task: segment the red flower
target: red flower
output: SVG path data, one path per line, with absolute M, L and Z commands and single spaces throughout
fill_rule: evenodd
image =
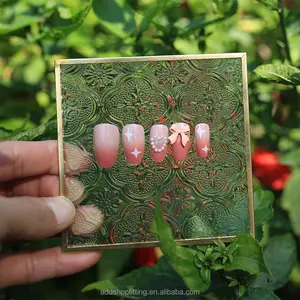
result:
M 282 190 L 284 187 L 286 182 L 290 175 L 290 169 L 286 166 L 279 163 L 279 155 L 263 148 L 257 148 L 254 152 L 252 156 L 253 172 L 256 177 L 266 186 L 275 190 Z
M 146 266 L 150 266 L 156 264 L 157 260 L 157 255 L 155 249 L 156 248 L 138 248 L 134 250 L 135 261 L 139 267 Z

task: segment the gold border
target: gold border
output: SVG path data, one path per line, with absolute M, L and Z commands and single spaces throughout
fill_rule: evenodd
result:
M 55 65 L 56 90 L 57 112 L 58 134 L 59 171 L 60 177 L 60 195 L 64 196 L 64 163 L 63 140 L 63 124 L 61 86 L 61 75 L 60 64 L 67 64 L 101 63 L 125 62 L 133 62 L 175 60 L 210 59 L 235 58 L 241 58 L 242 62 L 243 95 L 244 111 L 245 142 L 246 146 L 246 165 L 248 189 L 248 205 L 250 234 L 255 237 L 254 209 L 253 198 L 252 173 L 251 158 L 250 135 L 250 126 L 247 75 L 247 58 L 246 53 L 226 53 L 224 54 L 207 54 L 187 55 L 153 56 L 131 57 L 109 58 L 66 59 L 56 60 Z M 62 238 L 63 239 L 62 248 L 64 252 L 70 252 L 93 251 L 109 249 L 136 248 L 154 247 L 160 245 L 159 242 L 144 242 L 122 243 L 97 245 L 83 246 L 72 246 L 68 245 L 68 236 L 67 231 L 64 231 Z M 221 240 L 224 242 L 228 242 L 236 236 L 223 236 L 221 237 L 217 237 L 175 240 L 179 245 L 208 244 L 214 242 L 212 241 Z
M 255 238 L 255 231 L 254 208 L 253 193 L 252 172 L 251 153 L 250 130 L 250 126 L 249 105 L 248 92 L 247 69 L 247 54 L 245 53 L 242 57 L 242 67 L 243 87 L 243 91 L 244 113 L 244 118 L 245 136 L 247 167 L 247 172 L 248 194 L 248 206 L 249 218 L 250 234 Z
M 55 63 L 55 71 L 56 91 L 57 113 L 57 127 L 58 143 L 58 147 L 59 169 L 59 186 L 60 196 L 64 196 L 65 194 L 64 181 L 64 161 L 63 140 L 63 113 L 62 106 L 61 85 L 61 70 L 60 65 L 56 60 Z

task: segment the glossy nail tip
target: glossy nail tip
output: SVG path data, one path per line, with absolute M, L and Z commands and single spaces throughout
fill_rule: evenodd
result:
M 124 127 L 122 133 L 122 137 L 124 149 L 124 153 L 127 161 L 129 164 L 136 165 L 140 164 L 142 160 L 144 153 L 145 142 L 144 129 L 141 125 L 135 124 L 129 124 L 125 126 Z
M 168 134 L 168 128 L 167 126 L 158 124 L 159 125 L 154 125 L 151 127 L 150 134 L 150 138 L 151 156 L 153 161 L 156 162 L 161 162 L 163 161 L 165 157 L 167 152 Z
M 95 126 L 94 131 L 94 150 L 97 162 L 101 168 L 109 168 L 113 167 L 117 159 L 118 155 L 119 146 L 120 140 L 120 136 L 119 131 L 117 126 L 110 124 L 100 124 Z
M 199 124 L 197 124 L 195 128 L 195 135 L 196 147 L 197 155 L 202 158 L 203 158 L 207 157 L 210 151 L 210 129 L 208 125 L 209 124 L 201 123 Z
M 174 158 L 176 161 L 185 160 L 187 156 L 191 144 L 190 141 L 190 128 L 188 124 L 184 123 L 174 123 L 170 128 L 171 133 L 172 133 L 169 137 L 169 139 L 172 145 L 172 154 Z

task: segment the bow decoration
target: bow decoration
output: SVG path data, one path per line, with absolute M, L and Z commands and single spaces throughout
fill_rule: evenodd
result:
M 171 144 L 174 144 L 176 141 L 179 134 L 181 137 L 181 142 L 183 146 L 187 146 L 186 145 L 190 138 L 189 137 L 190 130 L 189 125 L 182 123 L 173 124 L 170 128 L 170 130 L 172 133 L 169 137 Z

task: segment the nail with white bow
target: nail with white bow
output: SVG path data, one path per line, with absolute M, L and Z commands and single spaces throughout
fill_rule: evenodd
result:
M 176 161 L 181 160 L 185 160 L 191 144 L 190 141 L 190 128 L 188 124 L 184 123 L 174 123 L 170 128 L 171 133 L 172 133 L 169 137 L 169 139 L 172 145 L 172 154 L 174 158 Z

